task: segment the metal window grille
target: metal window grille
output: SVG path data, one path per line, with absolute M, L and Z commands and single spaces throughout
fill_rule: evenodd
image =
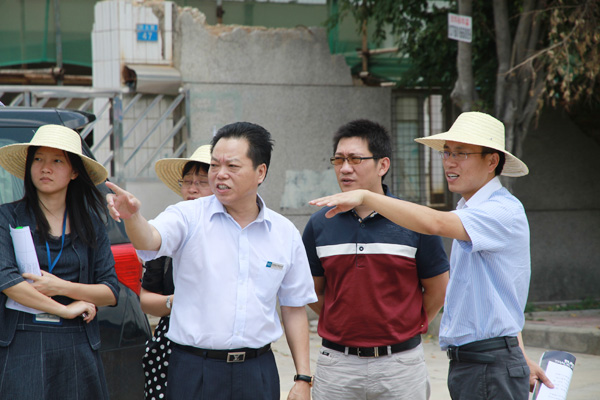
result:
M 416 92 L 396 92 L 393 98 L 392 131 L 394 146 L 394 151 L 392 163 L 393 189 L 398 196 L 409 201 L 441 209 L 448 209 L 452 200 L 445 181 L 441 160 L 435 151 L 414 141 L 415 138 L 436 134 L 445 130 L 444 106 L 444 97 L 440 93 Z

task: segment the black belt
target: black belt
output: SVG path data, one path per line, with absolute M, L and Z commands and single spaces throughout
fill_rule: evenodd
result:
M 447 352 L 447 356 L 451 361 L 478 363 L 486 364 L 495 362 L 496 356 L 492 354 L 485 354 L 485 352 L 508 348 L 520 346 L 519 345 L 517 337 L 510 337 L 499 337 L 473 342 L 460 346 L 448 346 Z
M 229 363 L 238 362 L 243 362 L 246 360 L 258 357 L 271 350 L 271 344 L 268 344 L 258 349 L 248 348 L 243 348 L 227 350 L 219 350 L 205 349 L 179 344 L 173 342 L 174 346 L 188 353 L 206 358 L 224 360 Z
M 413 349 L 421 343 L 421 336 L 418 335 L 404 342 L 388 346 L 368 347 L 350 347 L 332 342 L 326 339 L 322 339 L 322 345 L 327 348 L 342 352 L 348 351 L 348 354 L 356 355 L 362 358 L 370 358 L 383 356 Z M 392 349 L 390 353 L 388 353 L 388 348 Z

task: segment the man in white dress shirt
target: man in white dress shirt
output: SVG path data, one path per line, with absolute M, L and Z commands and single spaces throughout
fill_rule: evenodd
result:
M 127 232 L 140 257 L 145 261 L 166 255 L 173 258 L 175 291 L 168 337 L 174 344 L 168 371 L 168 397 L 174 399 L 280 399 L 278 372 L 270 344 L 281 336 L 282 329 L 275 306 L 279 298 L 283 324 L 297 372 L 288 399 L 309 399 L 312 380 L 310 371 L 308 325 L 305 305 L 316 301 L 310 270 L 300 234 L 289 220 L 267 208 L 256 191 L 267 175 L 273 143 L 269 132 L 255 124 L 240 122 L 222 127 L 213 139 L 211 161 L 208 178 L 214 195 L 170 206 L 153 220 L 147 221 L 140 213 L 140 200 L 113 184 L 107 184 L 116 193 L 107 195 L 107 202 L 112 218 L 124 220 Z

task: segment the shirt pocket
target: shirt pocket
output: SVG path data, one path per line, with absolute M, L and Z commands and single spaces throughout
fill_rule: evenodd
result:
M 284 278 L 286 270 L 286 265 L 282 262 L 268 260 L 264 260 L 253 273 L 253 283 L 255 290 L 256 296 L 264 302 L 274 301 Z

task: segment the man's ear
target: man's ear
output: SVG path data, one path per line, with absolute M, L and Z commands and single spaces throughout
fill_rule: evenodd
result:
M 260 185 L 264 180 L 266 176 L 267 171 L 267 167 L 265 163 L 263 163 L 257 167 L 256 170 L 258 174 L 258 184 Z
M 388 157 L 384 157 L 378 160 L 378 166 L 379 170 L 378 171 L 378 175 L 381 176 L 385 175 L 388 171 L 390 167 L 391 163 L 389 158 Z
M 491 156 L 489 160 L 490 160 L 488 172 L 490 173 L 494 173 L 497 166 L 498 166 L 500 159 L 500 157 L 498 153 L 491 153 L 490 156 Z

